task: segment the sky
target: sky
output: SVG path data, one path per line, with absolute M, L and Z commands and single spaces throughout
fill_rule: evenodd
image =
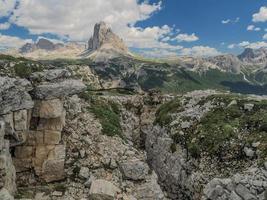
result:
M 181 55 L 200 56 L 212 56 L 229 53 L 236 54 L 240 53 L 246 48 L 254 48 L 267 47 L 267 0 L 55 0 L 0 0 L 0 49 L 17 48 L 28 42 L 36 42 L 41 36 L 57 42 L 67 42 L 71 41 L 82 42 L 88 41 L 93 31 L 94 24 L 101 21 L 105 21 L 113 30 L 117 34 L 122 38 L 131 50 L 146 56 L 155 57 L 165 57 Z

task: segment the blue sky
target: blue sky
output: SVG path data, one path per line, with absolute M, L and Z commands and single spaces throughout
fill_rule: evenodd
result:
M 5 48 L 14 48 L 21 45 L 25 42 L 34 42 L 41 36 L 52 39 L 64 41 L 73 41 L 86 42 L 92 34 L 92 30 L 95 23 L 100 21 L 104 21 L 111 26 L 115 33 L 121 36 L 132 50 L 142 53 L 149 56 L 161 56 L 190 55 L 203 56 L 216 55 L 222 53 L 232 53 L 237 54 L 247 47 L 256 48 L 263 47 L 267 47 L 267 35 L 265 29 L 267 29 L 267 2 L 262 0 L 152 0 L 148 1 L 126 0 L 60 0 L 56 1 L 50 0 L 0 0 L 0 49 Z

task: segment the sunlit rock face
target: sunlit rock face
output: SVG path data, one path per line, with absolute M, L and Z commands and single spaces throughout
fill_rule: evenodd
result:
M 127 52 L 128 50 L 127 46 L 124 44 L 123 40 L 118 37 L 117 35 L 112 32 L 111 28 L 110 28 L 103 22 L 99 22 L 101 23 L 97 23 L 94 28 L 94 33 L 93 35 L 88 42 L 88 50 L 91 51 L 99 50 L 100 48 L 107 47 L 113 48 L 118 50 Z

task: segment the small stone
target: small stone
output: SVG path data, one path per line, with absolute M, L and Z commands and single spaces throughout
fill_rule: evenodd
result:
M 85 187 L 90 188 L 90 187 L 92 183 L 95 179 L 96 178 L 92 175 L 90 175 L 90 178 L 84 183 Z
M 119 189 L 110 182 L 106 181 L 107 180 L 97 179 L 99 180 L 94 180 L 91 185 L 89 193 L 89 199 L 92 200 L 114 200 L 116 197 L 116 195 L 119 190 Z
M 0 190 L 0 199 L 3 200 L 14 200 L 14 199 L 10 194 L 5 188 L 4 188 Z
M 252 142 L 252 147 L 256 148 L 262 143 L 258 142 L 254 142 L 253 144 Z
M 254 108 L 254 104 L 244 104 L 244 109 L 248 111 L 250 111 Z
M 237 101 L 236 100 L 232 100 L 228 105 L 227 107 L 231 107 L 233 105 L 237 105 Z
M 244 153 L 245 153 L 247 157 L 251 158 L 255 156 L 254 155 L 255 152 L 251 149 L 247 147 L 244 148 Z
M 190 126 L 190 122 L 184 121 L 186 122 L 182 122 L 181 124 L 181 128 L 184 129 L 191 127 Z
M 23 131 L 28 129 L 28 117 L 27 119 L 28 115 L 27 110 L 22 110 L 14 112 L 14 126 L 16 131 Z
M 244 186 L 240 184 L 236 187 L 236 193 L 245 200 L 256 200 L 256 197 L 252 194 L 251 193 L 249 189 L 248 189 Z
M 120 164 L 120 168 L 123 174 L 125 179 L 136 180 L 141 180 L 145 179 L 146 175 L 148 174 L 149 168 L 147 164 L 141 161 L 137 160 L 133 160 L 131 161 L 130 161 Z
M 82 179 L 88 179 L 90 175 L 89 170 L 89 168 L 85 167 L 81 167 L 81 168 L 79 172 L 79 177 Z
M 59 191 L 54 191 L 52 194 L 52 196 L 57 196 L 58 197 L 63 196 L 63 193 Z
M 83 149 L 79 151 L 81 159 L 82 158 L 84 158 L 85 157 L 86 151 Z

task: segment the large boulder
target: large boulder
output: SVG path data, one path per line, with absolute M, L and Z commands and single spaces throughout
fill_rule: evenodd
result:
M 86 88 L 85 84 L 78 80 L 64 80 L 64 81 L 57 83 L 44 83 L 36 87 L 33 91 L 33 96 L 37 99 L 46 99 L 46 100 L 50 99 L 61 98 L 63 97 L 72 95 L 77 94 L 81 92 Z
M 15 168 L 12 162 L 11 154 L 9 152 L 9 142 L 5 140 L 5 143 L 3 148 L 1 152 L 0 150 L 0 188 L 2 188 L 2 187 L 9 191 L 10 194 L 14 194 L 16 190 L 16 182 L 15 184 L 16 177 L 16 173 Z
M 7 191 L 9 190 L 7 190 L 4 188 L 0 190 L 0 199 L 3 200 L 14 200 L 14 197 L 10 195 L 11 194 Z
M 62 116 L 63 110 L 63 104 L 61 100 L 57 99 L 51 99 L 53 100 L 39 101 L 35 101 L 35 105 L 33 111 L 33 117 L 48 118 L 57 118 L 61 116 Z
M 148 174 L 149 168 L 147 164 L 139 160 L 130 160 L 132 161 L 125 162 L 121 164 L 120 165 L 120 166 L 122 173 L 123 174 L 125 179 L 135 180 L 136 181 L 140 180 L 144 180 L 147 174 Z
M 0 115 L 3 115 L 8 113 L 12 111 L 22 110 L 23 109 L 30 109 L 32 108 L 34 104 L 31 97 L 28 92 L 33 89 L 32 88 L 31 83 L 28 81 L 24 79 L 17 79 L 6 77 L 0 77 Z
M 4 145 L 4 141 L 5 129 L 5 125 L 3 121 L 0 121 L 0 151 L 3 149 Z
M 52 70 L 46 70 L 42 72 L 36 72 L 31 75 L 30 78 L 33 81 L 54 81 L 56 80 L 70 77 L 71 75 L 69 71 L 65 69 L 54 69 Z
M 92 200 L 114 200 L 116 197 L 116 195 L 119 190 L 119 189 L 110 182 L 109 182 L 105 180 L 100 179 L 96 180 L 93 180 L 90 188 L 89 195 L 89 199 Z

